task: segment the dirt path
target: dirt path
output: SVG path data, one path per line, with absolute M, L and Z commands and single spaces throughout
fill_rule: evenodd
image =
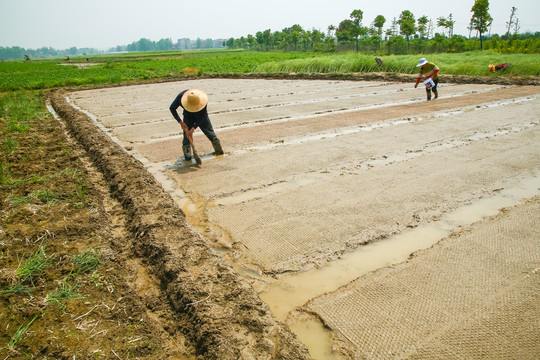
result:
M 182 82 L 84 91 L 67 94 L 71 103 L 95 116 L 94 120 L 147 168 L 134 161 L 122 167 L 113 164 L 126 156 L 120 148 L 101 149 L 105 139 L 96 140 L 88 128 L 88 147 L 107 164 L 102 164 L 123 204 L 132 210 L 133 231 L 140 235 L 136 248 L 156 277 L 167 284 L 166 296 L 173 300 L 179 290 L 183 298 L 171 301 L 177 311 L 185 312 L 187 304 L 198 304 L 189 315 L 198 321 L 214 319 L 212 314 L 235 312 L 244 305 L 228 301 L 248 297 L 247 305 L 263 309 L 253 289 L 263 292 L 281 279 L 314 268 L 329 268 L 342 256 L 362 250 L 362 246 L 438 221 L 446 215 L 530 180 L 537 181 L 540 170 L 539 88 L 533 86 L 440 84 L 440 99 L 427 103 L 422 89 L 413 90 L 411 84 L 391 83 L 383 80 L 364 82 L 325 80 L 296 81 L 288 80 L 245 80 L 202 79 Z M 211 119 L 227 154 L 216 158 L 211 153 L 209 142 L 199 134 L 195 140 L 203 156 L 203 167 L 197 167 L 180 161 L 178 127 L 166 109 L 179 90 L 191 87 L 204 88 L 209 94 Z M 332 329 L 348 357 L 363 358 L 370 352 L 362 347 L 370 344 L 356 320 L 347 318 L 346 308 L 323 302 L 315 296 L 307 309 L 316 313 Z M 258 340 L 272 338 L 275 322 L 265 309 L 265 317 L 256 316 Z M 392 330 L 391 324 L 374 318 L 368 327 L 380 330 L 377 336 L 387 336 Z M 215 336 L 204 349 L 224 344 L 216 339 L 228 325 L 225 319 L 213 327 Z M 394 354 L 396 358 L 409 353 L 410 340 L 402 339 Z M 220 273 L 227 269 L 230 284 L 222 278 L 203 281 L 192 274 L 214 276 Z M 160 259 L 176 256 L 184 260 L 171 268 L 159 265 Z M 352 291 L 334 288 L 325 299 L 342 298 Z M 533 256 L 520 271 L 531 272 L 539 259 Z M 432 260 L 427 257 L 420 261 L 423 271 L 432 271 Z M 300 348 L 287 334 L 285 352 Z M 183 214 L 176 214 L 175 206 L 181 207 L 192 227 L 182 223 Z M 431 338 L 434 329 L 428 327 L 418 338 Z M 361 292 L 363 282 L 351 283 L 350 288 Z M 211 303 L 217 288 L 224 292 L 215 303 Z M 456 235 L 447 241 L 453 242 L 464 229 L 451 229 Z M 191 234 L 170 241 L 171 233 Z M 517 329 L 511 326 L 501 331 L 503 337 Z M 467 324 L 460 322 L 452 330 L 465 330 Z M 206 331 L 196 332 L 196 339 L 206 339 Z M 248 295 L 240 295 L 233 290 L 239 285 Z M 168 194 L 155 189 L 157 179 Z M 497 220 L 485 220 L 486 229 L 495 224 Z M 63 116 L 75 116 L 66 105 Z M 209 244 L 221 254 L 220 258 L 211 251 Z M 535 239 L 534 233 L 518 240 Z M 194 255 L 199 251 L 208 255 L 203 258 Z M 481 338 L 476 327 L 474 341 Z M 538 230 L 538 223 L 532 222 L 533 231 Z M 186 291 L 184 281 L 193 286 Z M 79 123 L 79 114 L 71 122 Z M 529 348 L 537 356 L 538 348 Z M 533 205 L 528 212 L 538 212 Z

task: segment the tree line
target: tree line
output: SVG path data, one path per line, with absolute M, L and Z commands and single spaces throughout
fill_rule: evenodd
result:
M 487 34 L 493 20 L 489 12 L 489 0 L 476 0 L 471 10 L 472 16 L 468 28 L 469 32 L 468 37 L 454 34 L 454 20 L 452 15 L 438 17 L 435 21 L 424 15 L 417 18 L 410 10 L 403 10 L 398 17 L 389 22 L 383 15 L 377 15 L 368 27 L 363 25 L 363 11 L 358 9 L 352 11 L 349 18 L 340 22 L 338 26 L 330 25 L 325 33 L 315 29 L 305 31 L 299 24 L 273 33 L 270 29 L 240 38 L 229 38 L 226 42 L 226 46 L 231 49 L 242 48 L 261 51 L 312 51 L 331 52 L 352 50 L 391 54 L 443 52 L 458 52 L 488 49 L 504 52 L 540 53 L 540 32 L 519 34 L 520 26 L 516 8 L 512 6 L 506 32 L 503 36 Z
M 72 47 L 67 49 L 59 50 L 49 47 L 44 47 L 36 49 L 26 49 L 18 46 L 10 47 L 0 47 L 0 59 L 6 60 L 9 59 L 24 59 L 29 60 L 33 58 L 64 57 L 73 56 L 84 56 L 97 55 L 106 53 L 125 52 L 154 51 L 163 51 L 179 49 L 200 49 L 223 48 L 224 40 L 200 39 L 192 40 L 188 38 L 180 39 L 175 43 L 169 38 L 164 38 L 157 41 L 153 41 L 146 38 L 142 38 L 127 45 L 119 45 L 108 50 L 100 50 L 92 48 L 82 48 Z

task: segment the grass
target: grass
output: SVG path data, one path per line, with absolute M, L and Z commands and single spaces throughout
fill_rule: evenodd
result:
M 7 136 L 4 141 L 3 146 L 4 144 L 4 149 L 6 153 L 14 153 L 17 148 L 17 139 L 10 136 Z
M 58 305 L 61 309 L 65 310 L 65 306 L 63 303 L 64 300 L 71 299 L 81 299 L 83 296 L 75 292 L 78 286 L 77 284 L 73 285 L 69 285 L 66 279 L 63 279 L 60 283 L 60 287 L 48 294 L 45 299 L 45 302 L 49 304 L 54 304 Z
M 88 249 L 82 253 L 77 255 L 73 258 L 73 262 L 75 266 L 74 274 L 78 274 L 82 274 L 91 272 L 95 270 L 100 265 L 100 260 L 96 249 Z
M 8 343 L 8 348 L 12 351 L 16 350 L 15 349 L 16 344 L 20 341 L 23 336 L 28 330 L 29 328 L 32 324 L 40 315 L 38 314 L 33 317 L 28 323 L 24 324 L 24 323 L 19 326 L 14 335 L 13 335 Z
M 0 96 L 0 118 L 4 119 L 3 133 L 25 133 L 29 131 L 30 124 L 30 120 L 49 116 L 42 102 L 43 95 L 40 91 L 39 93 L 24 91 L 11 91 Z M 0 77 L 5 76 L 5 74 L 0 73 Z
M 52 203 L 66 199 L 66 196 L 56 193 L 48 189 L 43 190 L 36 190 L 31 192 L 27 195 L 23 197 L 14 197 L 8 199 L 11 204 L 16 205 L 20 205 L 29 203 L 36 200 L 44 204 L 50 205 Z
M 23 283 L 29 281 L 33 284 L 33 279 L 38 276 L 43 275 L 45 267 L 52 261 L 52 255 L 48 257 L 45 254 L 45 246 L 40 246 L 31 256 L 26 259 L 21 259 L 18 267 L 15 272 L 16 278 L 19 283 Z
M 8 164 L 3 162 L 4 161 L 0 160 L 0 185 L 7 185 L 9 182 L 10 184 L 11 176 L 9 169 Z

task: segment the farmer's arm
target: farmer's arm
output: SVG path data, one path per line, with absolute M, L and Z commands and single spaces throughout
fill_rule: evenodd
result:
M 175 118 L 185 132 L 189 132 L 188 131 L 187 125 L 183 122 L 178 113 L 177 110 L 181 105 L 181 99 L 184 92 L 181 92 L 175 99 L 170 106 L 169 109 L 174 118 Z
M 418 75 L 417 80 L 416 78 L 416 82 L 414 86 L 416 89 L 418 85 L 422 78 L 423 74 L 420 72 Z

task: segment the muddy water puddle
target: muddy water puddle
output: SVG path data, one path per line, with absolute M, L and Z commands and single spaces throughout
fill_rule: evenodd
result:
M 446 214 L 439 220 L 395 235 L 387 239 L 363 246 L 356 251 L 347 254 L 323 267 L 296 274 L 284 276 L 267 286 L 260 296 L 270 307 L 278 320 L 287 322 L 289 326 L 308 347 L 313 359 L 338 359 L 337 354 L 333 353 L 329 332 L 318 319 L 290 316 L 292 311 L 301 307 L 312 299 L 329 292 L 335 291 L 341 287 L 372 271 L 406 261 L 412 253 L 432 246 L 452 233 L 490 216 L 494 216 L 503 208 L 519 204 L 522 200 L 540 195 L 540 173 L 536 173 L 534 177 L 524 180 L 514 187 L 501 190 L 495 195 L 484 198 Z

